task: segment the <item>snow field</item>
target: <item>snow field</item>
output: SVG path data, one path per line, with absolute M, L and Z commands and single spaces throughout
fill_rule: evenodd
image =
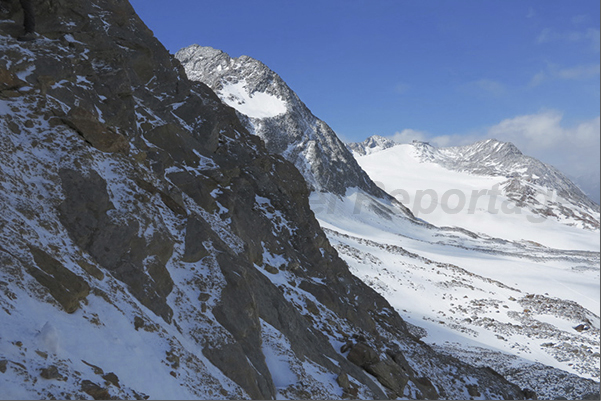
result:
M 558 249 L 573 249 L 599 251 L 600 247 L 599 231 L 581 230 L 576 221 L 566 221 L 550 218 L 544 219 L 527 208 L 517 206 L 514 201 L 502 194 L 503 184 L 507 179 L 499 176 L 482 176 L 449 170 L 434 162 L 422 162 L 416 149 L 411 145 L 399 145 L 365 156 L 357 157 L 358 163 L 378 185 L 410 209 L 418 217 L 438 226 L 458 226 L 474 232 L 514 241 L 527 240 Z M 541 189 L 538 201 L 561 202 L 553 193 Z
M 242 80 L 236 83 L 226 83 L 218 93 L 225 103 L 251 118 L 268 118 L 277 116 L 286 112 L 287 108 L 286 103 L 276 96 L 261 92 L 257 92 L 253 94 L 248 93 L 247 88 L 247 83 Z
M 483 348 L 499 353 L 516 356 L 526 363 L 540 363 L 599 381 L 598 361 L 593 354 L 599 351 L 599 257 L 594 252 L 575 253 L 572 257 L 566 253 L 524 242 L 499 241 L 488 237 L 473 238 L 466 234 L 410 222 L 390 205 L 354 190 L 349 190 L 344 198 L 315 193 L 311 197 L 312 208 L 334 247 L 349 265 L 351 272 L 384 296 L 406 321 L 416 326 L 425 328 L 427 333 L 423 340 L 433 345 L 471 349 Z M 540 294 L 543 303 L 556 302 L 565 307 L 564 316 L 553 310 L 535 314 L 526 303 L 528 294 Z M 577 332 L 573 329 L 583 320 L 588 319 L 594 327 L 589 331 Z M 583 350 L 584 354 L 573 356 L 562 348 Z M 542 329 L 530 329 L 542 325 Z M 381 213 L 387 209 L 392 213 Z

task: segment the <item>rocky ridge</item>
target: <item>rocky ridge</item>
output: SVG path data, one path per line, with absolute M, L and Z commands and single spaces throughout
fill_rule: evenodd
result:
M 372 135 L 366 139 L 362 142 L 352 143 L 347 143 L 347 147 L 354 153 L 360 156 L 364 156 L 370 154 L 383 150 L 390 148 L 396 145 L 396 142 L 384 137 L 377 135 Z
M 259 138 L 250 134 L 232 108 L 225 106 L 208 86 L 188 81 L 181 66 L 159 43 L 125 0 L 62 0 L 58 2 L 38 2 L 40 40 L 23 44 L 16 41 L 19 17 L 16 7 L 2 8 L 0 18 L 0 201 L 5 209 L 0 219 L 0 383 L 7 398 L 208 398 L 437 398 L 522 399 L 525 392 L 490 369 L 473 367 L 453 357 L 436 352 L 415 337 L 389 303 L 353 275 L 329 243 L 309 207 L 307 184 L 291 163 L 267 151 Z M 371 188 L 366 180 L 355 185 Z
M 182 63 L 188 76 L 191 80 L 203 82 L 213 89 L 225 103 L 237 109 L 242 115 L 250 130 L 262 138 L 270 152 L 281 155 L 295 165 L 304 176 L 311 190 L 343 195 L 349 187 L 357 187 L 376 197 L 388 199 L 387 195 L 376 186 L 358 165 L 346 147 L 327 124 L 313 115 L 308 108 L 278 75 L 261 62 L 247 56 L 233 58 L 222 51 L 197 45 L 192 45 L 177 52 L 176 56 Z M 255 107 L 247 107 L 258 97 L 262 102 Z

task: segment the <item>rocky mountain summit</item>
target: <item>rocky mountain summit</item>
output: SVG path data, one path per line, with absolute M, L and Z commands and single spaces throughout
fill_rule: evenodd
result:
M 188 80 L 180 63 L 169 55 L 125 0 L 62 0 L 58 2 L 38 2 L 40 39 L 25 43 L 17 42 L 19 11 L 14 7 L 2 8 L 0 20 L 0 199 L 3 209 L 0 222 L 0 387 L 4 398 L 110 399 L 374 398 L 522 399 L 533 394 L 511 383 L 488 367 L 477 368 L 433 349 L 418 339 L 386 300 L 352 274 L 327 239 L 309 207 L 309 188 L 293 164 L 267 150 L 259 137 L 250 134 L 238 115 L 206 85 Z M 343 144 L 333 140 L 327 157 L 322 148 L 329 138 L 325 133 L 323 140 L 315 140 L 311 159 L 325 160 L 335 155 L 332 162 L 341 169 L 353 167 Z M 364 175 L 332 184 L 315 169 L 315 187 L 341 190 L 348 185 L 374 189 Z M 318 133 L 328 132 L 325 124 L 313 120 Z M 273 143 L 266 146 L 290 146 L 294 142 Z
M 362 142 L 350 143 L 347 144 L 348 148 L 357 155 L 362 156 L 368 155 L 383 150 L 390 148 L 396 145 L 396 142 L 384 137 L 377 135 L 372 135 Z
M 177 52 L 176 56 L 181 62 L 190 80 L 203 82 L 213 89 L 225 103 L 233 107 L 240 113 L 248 128 L 263 139 L 269 151 L 281 155 L 294 164 L 305 178 L 309 187 L 313 191 L 328 192 L 343 195 L 349 187 L 357 187 L 374 196 L 388 199 L 389 197 L 375 185 L 358 165 L 346 147 L 327 124 L 313 115 L 309 109 L 278 75 L 261 62 L 247 56 L 233 58 L 222 51 L 197 45 L 192 45 Z

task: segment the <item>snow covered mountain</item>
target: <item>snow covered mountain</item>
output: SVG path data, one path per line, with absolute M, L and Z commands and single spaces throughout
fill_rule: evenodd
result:
M 307 107 L 279 76 L 259 61 L 247 56 L 233 58 L 222 51 L 197 45 L 192 45 L 177 52 L 175 56 L 179 59 L 184 67 L 189 79 L 205 83 L 215 91 L 224 102 L 237 110 L 247 122 L 247 128 L 263 139 L 269 151 L 281 155 L 294 164 L 304 176 L 311 190 L 333 193 L 340 195 L 345 193 L 348 188 L 357 187 L 372 195 L 379 197 L 388 197 L 369 178 L 357 164 L 352 155 L 328 125 L 313 115 Z
M 309 206 L 309 190 L 297 169 L 283 158 L 268 152 L 259 138 L 249 133 L 232 108 L 225 106 L 207 85 L 188 81 L 183 70 L 123 0 L 62 0 L 59 6 L 53 2 L 37 2 L 41 38 L 32 42 L 18 42 L 19 3 L 0 4 L 0 27 L 0 227 L 0 397 L 11 399 L 210 399 L 339 398 L 520 399 L 533 395 L 489 368 L 470 365 L 417 339 L 421 330 L 407 324 L 387 300 L 354 275 L 330 243 Z M 381 219 L 399 209 L 368 209 Z M 593 324 L 584 333 L 596 330 L 594 319 L 584 314 Z
M 394 146 L 385 149 L 380 147 L 369 155 L 355 154 L 359 163 L 379 185 L 407 206 L 419 217 L 439 226 L 458 226 L 474 232 L 511 240 L 527 240 L 558 248 L 598 250 L 599 216 L 599 205 L 591 201 L 583 192 L 558 170 L 531 157 L 523 155 L 514 145 L 493 140 L 486 140 L 468 146 L 440 148 L 421 142 Z
M 359 144 L 349 145 L 361 165 L 380 186 L 410 207 L 417 216 L 443 227 L 419 226 L 393 215 L 386 219 L 368 210 L 352 214 L 356 200 L 350 197 L 328 210 L 314 210 L 332 243 L 355 274 L 386 297 L 407 321 L 425 328 L 422 339 L 437 349 L 482 366 L 489 366 L 522 386 L 534 389 L 543 399 L 596 397 L 599 386 L 599 208 L 555 168 L 523 155 L 513 145 L 490 140 L 463 147 L 437 149 L 424 142 L 392 146 L 378 138 Z M 577 377 L 590 378 L 593 382 L 583 381 Z

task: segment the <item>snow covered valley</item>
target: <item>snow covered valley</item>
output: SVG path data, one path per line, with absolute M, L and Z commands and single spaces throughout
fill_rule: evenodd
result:
M 540 398 L 555 398 L 566 394 L 566 386 L 572 386 L 571 395 L 578 398 L 597 390 L 599 378 L 599 252 L 587 250 L 557 250 L 527 241 L 513 241 L 485 236 L 477 236 L 465 230 L 453 228 L 440 228 L 408 219 L 394 204 L 371 197 L 360 191 L 349 190 L 344 197 L 314 193 L 311 198 L 313 210 L 332 244 L 349 266 L 352 272 L 385 297 L 406 321 L 414 325 L 414 334 L 435 348 L 466 360 L 478 366 L 489 366 L 522 387 L 535 390 Z M 580 377 L 593 380 L 583 382 Z

